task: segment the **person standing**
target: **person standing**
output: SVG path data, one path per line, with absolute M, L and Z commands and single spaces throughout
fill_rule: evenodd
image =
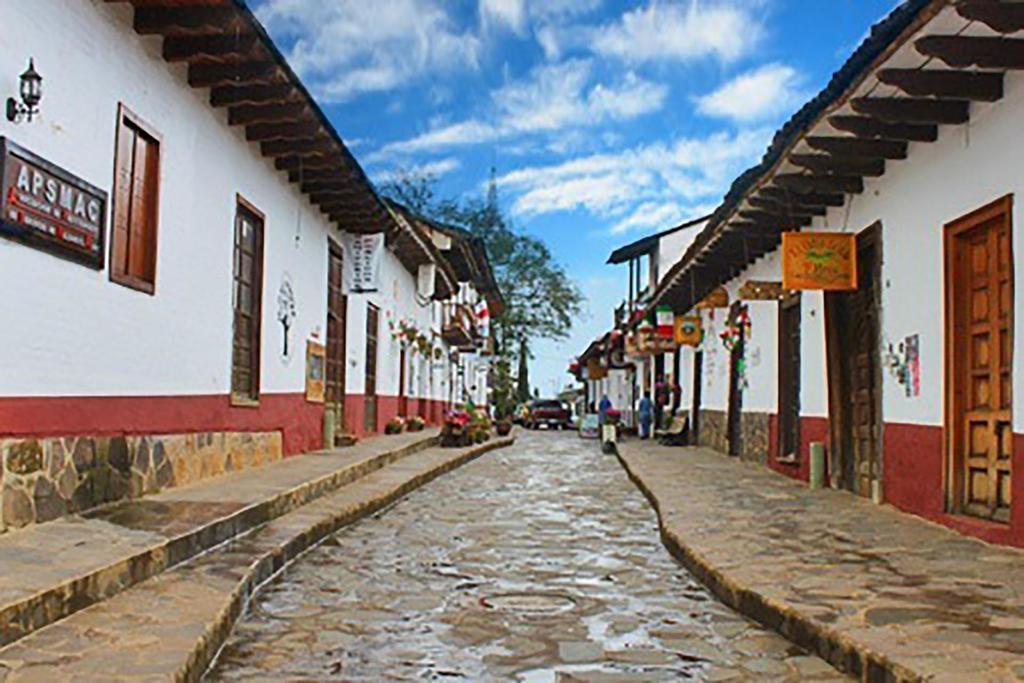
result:
M 598 407 L 599 409 L 599 424 L 603 427 L 607 418 L 607 413 L 613 408 L 612 403 L 607 395 L 608 394 L 603 394 Z
M 643 439 L 649 439 L 651 435 L 651 429 L 653 417 L 653 404 L 648 390 L 640 401 L 638 410 L 640 425 L 640 437 Z

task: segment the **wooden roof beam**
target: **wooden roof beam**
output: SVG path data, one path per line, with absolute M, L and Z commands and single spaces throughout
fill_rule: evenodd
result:
M 987 72 L 932 69 L 884 69 L 877 72 L 878 79 L 883 83 L 895 86 L 907 94 L 916 97 L 932 97 L 991 102 L 1002 99 L 1004 92 L 1004 74 L 996 72 Z
M 289 171 L 308 170 L 347 169 L 347 162 L 341 154 L 295 154 L 297 155 L 281 156 L 275 159 L 275 167 L 279 170 Z
M 819 176 L 796 174 L 777 174 L 774 181 L 779 185 L 797 192 L 824 192 L 831 193 L 840 192 L 846 194 L 861 194 L 864 189 L 863 178 L 854 176 Z
M 274 77 L 278 68 L 273 62 L 260 60 L 230 64 L 208 63 L 195 63 L 190 65 L 188 71 L 188 83 L 195 88 L 235 85 L 255 84 L 268 81 Z
M 845 197 L 840 193 L 831 194 L 827 193 L 795 193 L 790 190 L 778 187 L 767 186 L 759 189 L 759 194 L 776 200 L 784 204 L 797 203 L 804 205 L 809 205 L 829 207 L 842 207 L 845 203 Z
M 895 123 L 891 123 L 865 116 L 833 115 L 828 118 L 830 125 L 838 130 L 851 133 L 862 138 L 880 138 L 901 141 L 934 142 L 938 139 L 938 125 Z
M 226 26 L 242 24 L 238 11 L 232 6 L 193 6 L 174 7 L 136 7 L 133 22 L 135 31 L 142 35 L 181 35 L 209 33 L 222 33 Z
M 961 17 L 969 20 L 982 22 L 995 31 L 1007 34 L 1024 30 L 1024 3 L 1002 2 L 995 2 L 991 0 L 972 0 L 958 2 L 956 8 Z
M 747 199 L 751 206 L 786 216 L 792 215 L 799 216 L 823 216 L 827 213 L 827 209 L 823 206 L 803 204 L 798 201 L 790 202 L 789 204 L 773 199 L 762 196 L 752 196 Z M 798 198 L 800 195 L 793 195 Z
M 323 154 L 328 154 L 335 151 L 335 147 L 329 139 L 323 137 L 311 136 L 305 139 L 285 140 L 278 140 L 261 143 L 261 150 L 264 156 L 270 157 L 289 156 L 306 153 Z
M 851 105 L 855 111 L 884 121 L 900 123 L 915 123 L 960 125 L 968 122 L 970 105 L 967 100 L 911 98 L 864 97 L 852 99 Z
M 758 223 L 777 225 L 780 230 L 786 227 L 793 226 L 802 226 L 811 225 L 813 218 L 808 215 L 791 215 L 761 210 L 754 209 L 752 210 L 741 210 L 738 215 L 744 219 Z
M 808 145 L 817 150 L 825 152 L 835 156 L 869 157 L 896 160 L 906 159 L 908 144 L 903 141 L 879 139 L 866 139 L 847 137 L 831 137 L 809 136 L 805 138 Z
M 923 55 L 937 58 L 949 66 L 959 68 L 976 67 L 995 70 L 1024 69 L 1024 40 L 995 37 L 980 37 L 933 35 L 919 38 L 915 43 L 915 49 Z
M 317 135 L 321 128 L 318 123 L 310 122 L 295 122 L 293 123 L 267 123 L 250 125 L 246 129 L 246 139 L 255 142 L 260 142 L 276 140 L 303 140 Z
M 241 125 L 246 126 L 259 123 L 279 123 L 292 121 L 304 117 L 309 111 L 308 107 L 303 103 L 296 102 L 284 104 L 246 105 L 231 107 L 228 112 L 229 125 Z
M 242 34 L 237 36 L 215 35 L 191 36 L 174 36 L 165 38 L 162 51 L 164 59 L 169 62 L 190 62 L 204 60 L 223 60 L 230 57 L 236 60 L 254 53 L 259 43 L 255 35 L 251 34 Z
M 787 158 L 793 164 L 820 174 L 853 175 L 868 177 L 879 177 L 885 174 L 885 160 L 874 158 L 844 157 L 837 157 L 821 154 L 792 154 Z
M 235 86 L 229 85 L 212 88 L 210 98 L 213 107 L 247 105 L 266 105 L 272 103 L 282 103 L 288 100 L 294 90 L 290 85 L 283 83 L 274 83 L 276 84 Z

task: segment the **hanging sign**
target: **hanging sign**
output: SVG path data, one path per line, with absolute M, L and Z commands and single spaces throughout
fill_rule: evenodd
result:
M 671 306 L 657 306 L 655 313 L 655 333 L 658 338 L 663 338 L 670 339 L 674 337 L 674 314 Z
M 483 338 L 490 338 L 490 317 L 488 304 L 486 299 L 482 299 L 477 305 L 475 309 L 475 316 L 478 335 Z
M 433 297 L 435 293 L 436 277 L 437 266 L 433 263 L 419 265 L 417 272 L 417 289 L 419 297 L 423 299 L 429 299 Z
M 728 308 L 729 304 L 729 295 L 725 288 L 720 286 L 715 289 L 697 304 L 696 308 L 701 309 Z
M 763 281 L 749 280 L 739 289 L 739 297 L 741 300 L 756 301 L 779 301 L 785 299 L 785 291 L 781 282 L 775 281 Z
M 314 403 L 323 403 L 325 399 L 325 385 L 326 351 L 324 345 L 313 341 L 307 341 L 306 360 L 306 401 Z
M 108 195 L 103 191 L 4 138 L 0 138 L 0 158 L 2 190 L 0 197 L 0 233 L 30 246 L 99 270 L 103 268 L 104 235 Z
M 602 366 L 598 359 L 590 359 L 587 363 L 587 374 L 589 379 L 594 380 L 601 380 L 606 378 L 608 374 L 608 369 Z
M 783 270 L 783 288 L 793 290 L 813 290 L 840 291 L 857 289 L 857 255 L 855 234 L 845 233 L 785 232 L 782 236 Z
M 379 285 L 380 268 L 385 244 L 385 237 L 383 233 L 365 234 L 342 233 L 342 241 L 345 251 L 345 257 L 343 263 L 343 293 L 348 294 L 371 293 L 378 291 Z
M 678 345 L 696 347 L 702 343 L 703 339 L 703 326 L 701 316 L 678 316 L 675 320 L 675 340 Z

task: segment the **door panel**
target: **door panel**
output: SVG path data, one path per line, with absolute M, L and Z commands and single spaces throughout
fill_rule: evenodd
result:
M 881 271 L 881 226 L 877 225 L 862 232 L 858 237 L 858 290 L 826 294 L 828 329 L 830 400 L 830 420 L 833 424 L 833 472 L 839 486 L 864 497 L 872 497 L 874 484 L 882 479 L 881 446 L 881 425 L 880 292 L 879 282 Z
M 800 441 L 799 434 L 800 398 L 800 348 L 801 300 L 798 294 L 780 303 L 779 314 L 779 394 L 778 398 L 779 432 L 778 454 L 782 459 L 799 456 Z
M 372 304 L 368 304 L 367 312 L 366 333 L 365 391 L 365 403 L 364 426 L 367 432 L 372 433 L 378 431 L 377 369 L 378 351 L 379 316 L 379 309 Z
M 343 257 L 340 251 L 332 248 L 329 253 L 327 345 L 325 388 L 326 410 L 333 412 L 336 418 L 337 433 L 347 432 L 344 409 L 346 389 L 347 299 L 342 292 L 343 268 Z
M 952 423 L 949 427 L 953 482 L 953 506 L 956 511 L 1000 521 L 1008 521 L 1011 502 L 1012 414 L 1011 372 L 1013 351 L 1012 332 L 1013 282 L 1009 202 L 998 202 L 947 227 L 947 261 L 952 267 L 947 273 L 947 287 L 952 310 L 947 325 L 952 362 Z
M 703 351 L 698 351 L 694 353 L 693 362 L 693 382 L 692 401 L 691 424 L 691 443 L 695 446 L 699 445 L 700 431 L 700 418 L 702 399 L 703 375 Z
M 729 357 L 729 398 L 727 420 L 728 453 L 732 456 L 740 456 L 742 452 L 742 422 L 743 388 L 741 384 L 741 377 L 738 370 L 745 353 L 745 342 L 742 324 L 738 325 L 740 333 Z M 742 304 L 737 304 L 731 309 L 729 322 L 731 326 L 740 316 L 743 309 Z

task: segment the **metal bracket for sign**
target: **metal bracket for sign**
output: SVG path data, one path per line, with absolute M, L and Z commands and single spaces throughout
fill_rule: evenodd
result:
M 65 259 L 96 270 L 104 270 L 106 226 L 109 200 L 108 193 L 13 142 L 5 136 L 0 136 L 0 235 L 7 237 L 60 258 Z M 51 236 L 45 236 L 37 229 L 9 220 L 6 212 L 10 199 L 12 180 L 9 176 L 9 159 L 14 156 L 54 177 L 65 184 L 100 199 L 102 203 L 95 241 L 95 253 L 89 253 Z

